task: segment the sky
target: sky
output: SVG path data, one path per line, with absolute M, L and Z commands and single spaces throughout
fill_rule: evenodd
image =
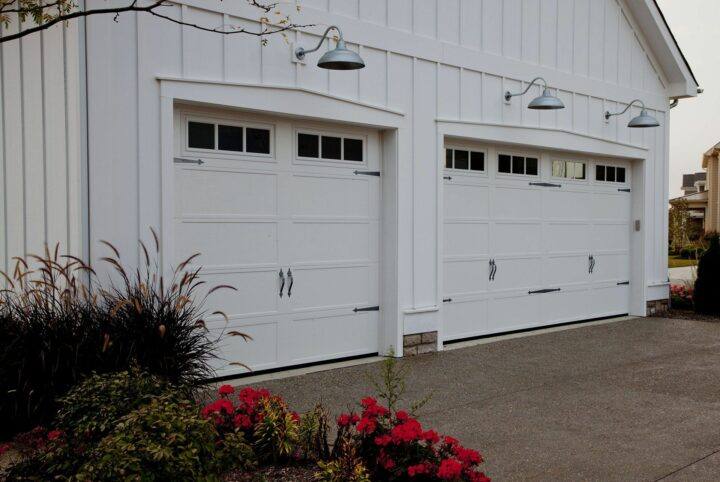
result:
M 680 100 L 680 104 L 671 111 L 670 124 L 670 168 L 669 189 L 670 197 L 681 195 L 682 174 L 701 171 L 702 154 L 720 141 L 720 60 L 720 0 L 657 0 L 668 23 L 692 69 L 704 93 L 695 98 Z

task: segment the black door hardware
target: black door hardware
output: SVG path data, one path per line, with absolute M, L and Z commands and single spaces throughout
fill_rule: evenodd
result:
M 367 307 L 357 308 L 357 307 L 353 309 L 353 312 L 362 312 L 375 311 L 379 311 L 380 306 L 369 306 L 371 307 Z
M 533 186 L 548 187 L 559 187 L 557 188 L 563 187 L 559 184 L 557 184 L 545 182 L 529 182 L 529 185 Z
M 291 269 L 289 267 L 287 274 L 289 282 L 289 285 L 287 293 L 289 299 L 291 297 L 292 289 L 294 282 L 294 280 Z
M 588 260 L 589 264 L 588 265 L 588 273 L 593 273 L 595 265 L 595 260 L 593 254 L 589 255 Z
M 618 188 L 618 191 L 621 192 L 631 192 L 631 189 L 629 188 Z
M 200 159 L 195 159 L 177 158 L 177 157 L 172 160 L 176 163 L 192 164 L 196 164 L 201 165 L 205 162 Z
M 449 302 L 453 301 L 452 300 L 452 298 L 444 298 L 443 301 L 444 303 Z
M 359 175 L 363 175 L 379 177 L 381 175 L 380 171 L 362 171 L 356 170 L 352 172 L 354 173 L 352 174 Z
M 443 179 L 446 180 L 450 180 L 453 178 L 450 176 L 443 176 Z
M 282 298 L 283 294 L 283 290 L 285 285 L 285 277 L 282 268 L 281 268 L 279 272 L 280 283 L 280 287 L 279 296 L 280 297 Z
M 620 285 L 628 285 L 631 283 L 628 281 L 622 281 L 624 282 L 619 282 L 617 283 L 618 287 Z
M 544 293 L 557 292 L 561 291 L 561 288 L 556 288 L 552 289 L 546 289 L 534 290 L 528 291 L 528 294 L 540 294 Z
M 496 272 L 497 272 L 497 267 L 496 263 L 494 259 L 490 259 L 489 262 L 490 269 L 489 272 L 489 281 L 494 281 Z

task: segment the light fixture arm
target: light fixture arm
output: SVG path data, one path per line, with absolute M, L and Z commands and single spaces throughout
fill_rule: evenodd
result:
M 316 47 L 312 49 L 307 50 L 302 47 L 297 47 L 295 50 L 295 55 L 298 60 L 303 60 L 306 54 L 314 52 L 320 49 L 324 41 L 327 37 L 329 32 L 333 29 L 337 31 L 339 36 L 338 45 L 344 44 L 344 38 L 341 30 L 338 26 L 332 25 L 326 29 Z
M 640 104 L 641 108 L 641 109 L 645 110 L 646 109 L 645 105 L 643 101 L 639 99 L 636 99 L 632 101 L 620 112 L 615 113 L 611 113 L 608 111 L 605 112 L 605 118 L 606 120 L 610 118 L 612 116 L 616 116 L 624 114 L 630 107 L 636 103 L 636 102 Z
M 532 86 L 536 84 L 539 81 L 541 81 L 544 89 L 547 89 L 547 83 L 543 77 L 537 77 L 531 81 L 523 92 L 514 94 L 507 90 L 504 97 L 506 101 L 509 101 L 512 97 L 517 96 L 521 96 L 528 92 Z

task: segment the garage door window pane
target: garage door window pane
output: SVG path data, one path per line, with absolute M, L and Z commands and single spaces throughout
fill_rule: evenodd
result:
M 453 161 L 452 163 L 453 155 L 453 150 L 451 149 L 446 149 L 446 153 L 445 168 L 447 169 L 451 169 L 452 167 Z
M 343 138 L 344 148 L 344 160 L 362 162 L 363 160 L 363 141 L 359 139 L 353 139 Z
M 525 161 L 524 157 L 518 156 L 513 156 L 512 159 L 512 173 L 515 174 L 524 174 L 524 168 L 525 170 L 524 161 Z
M 211 149 L 215 149 L 215 124 L 196 122 L 190 121 L 188 124 L 188 145 L 190 148 Z
M 270 131 L 266 129 L 246 128 L 247 144 L 246 148 L 247 152 L 265 154 L 270 154 Z
M 511 156 L 503 154 L 498 156 L 498 172 L 505 173 L 511 173 Z
M 299 133 L 298 136 L 298 157 L 319 158 L 319 136 L 315 135 Z
M 580 162 L 577 162 L 573 164 L 575 164 L 574 177 L 575 179 L 579 179 L 583 180 L 586 178 L 585 169 L 585 164 Z
M 596 180 L 599 181 L 605 181 L 605 166 L 598 165 L 597 167 L 596 165 Z
M 605 180 L 608 182 L 615 182 L 615 167 L 611 166 L 606 166 L 606 173 Z
M 552 165 L 552 176 L 555 177 L 565 177 L 566 171 L 566 162 L 564 161 L 557 160 L 553 160 Z
M 526 163 L 526 167 L 525 174 L 530 175 L 537 175 L 538 173 L 538 162 L 537 158 L 533 158 L 529 157 L 525 159 Z
M 218 125 L 218 149 L 228 151 L 243 152 L 243 128 L 236 126 Z
M 471 152 L 471 162 L 470 169 L 476 171 L 485 171 L 484 162 L 484 152 Z
M 468 151 L 462 150 L 454 150 L 454 169 L 461 169 L 465 170 L 469 169 L 469 155 Z
M 625 172 L 625 168 L 619 167 L 617 168 L 616 169 L 616 181 L 622 183 L 626 182 Z
M 338 137 L 322 136 L 322 158 L 327 159 L 338 160 L 342 160 L 341 153 L 341 138 Z

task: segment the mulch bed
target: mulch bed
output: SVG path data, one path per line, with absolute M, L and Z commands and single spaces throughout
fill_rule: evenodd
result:
M 712 322 L 720 322 L 720 317 L 710 315 L 698 314 L 691 310 L 671 309 L 666 312 L 658 316 L 668 318 L 690 320 Z
M 268 466 L 251 473 L 239 471 L 233 471 L 225 475 L 222 480 L 225 482 L 273 482 L 277 481 L 300 482 L 310 482 L 314 480 L 314 474 L 319 469 L 315 466 Z

